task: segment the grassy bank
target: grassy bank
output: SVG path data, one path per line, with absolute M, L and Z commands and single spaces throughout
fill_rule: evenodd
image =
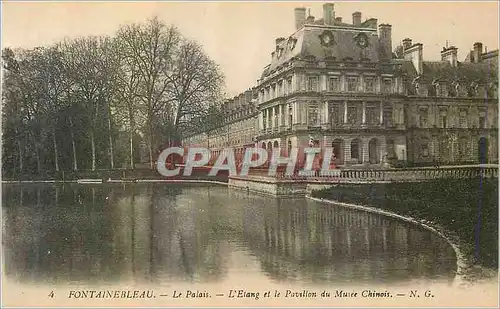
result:
M 498 179 L 476 179 L 445 179 L 422 183 L 402 183 L 359 185 L 341 185 L 327 189 L 313 192 L 312 197 L 321 198 L 375 207 L 402 215 L 432 222 L 457 235 L 460 239 L 463 252 L 472 258 L 475 264 L 497 269 L 498 265 Z M 479 246 L 476 251 L 476 242 Z M 480 224 L 477 223 L 480 216 Z

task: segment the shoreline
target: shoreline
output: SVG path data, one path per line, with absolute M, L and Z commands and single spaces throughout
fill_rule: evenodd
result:
M 480 270 L 493 271 L 498 275 L 498 272 L 493 269 L 477 265 L 473 265 L 471 261 L 471 257 L 465 254 L 462 249 L 462 240 L 454 233 L 445 229 L 439 225 L 429 221 L 422 219 L 404 216 L 396 213 L 371 206 L 360 205 L 356 204 L 340 202 L 333 200 L 313 197 L 310 195 L 306 195 L 306 199 L 326 204 L 364 211 L 370 213 L 378 214 L 397 219 L 419 226 L 429 231 L 434 233 L 442 238 L 451 246 L 455 253 L 457 261 L 457 268 L 454 280 L 453 281 L 453 286 L 463 288 L 468 287 L 475 283 L 469 276 L 471 275 L 471 269 L 478 266 Z M 481 279 L 491 279 L 491 277 L 487 277 L 485 278 L 478 278 Z
M 130 183 L 211 183 L 224 185 L 228 186 L 228 183 L 217 180 L 177 179 L 146 179 L 128 180 L 114 179 L 103 181 L 100 179 L 81 179 L 77 180 L 40 180 L 26 181 L 28 180 L 10 181 L 12 180 L 6 181 L 2 180 L 0 184 L 31 184 L 54 183 L 66 183 L 89 184 L 107 184 Z

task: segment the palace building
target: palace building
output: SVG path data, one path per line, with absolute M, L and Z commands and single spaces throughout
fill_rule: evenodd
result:
M 202 145 L 210 147 L 215 154 L 226 147 L 241 149 L 255 146 L 270 149 L 280 148 L 284 156 L 293 147 L 307 147 L 311 140 L 321 147 L 333 147 L 337 165 L 347 167 L 375 167 L 387 162 L 409 162 L 419 164 L 494 163 L 498 161 L 498 50 L 487 52 L 480 43 L 475 43 L 463 62 L 458 60 L 456 46 L 443 46 L 440 61 L 424 61 L 424 45 L 406 37 L 393 51 L 391 25 L 378 23 L 373 17 L 362 22 L 362 13 L 354 12 L 350 23 L 335 15 L 334 4 L 326 3 L 323 7 L 323 19 L 306 16 L 306 8 L 295 8 L 295 31 L 287 37 L 277 38 L 270 62 L 265 68 L 256 86 L 225 103 L 226 122 L 209 134 L 202 133 L 184 138 L 184 145 Z

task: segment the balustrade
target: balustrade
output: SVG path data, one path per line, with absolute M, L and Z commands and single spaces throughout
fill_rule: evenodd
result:
M 286 174 L 286 166 L 279 165 L 275 176 L 269 176 L 269 170 L 266 168 L 250 169 L 249 176 L 257 176 L 268 177 L 285 180 L 315 180 L 328 182 L 331 181 L 404 181 L 427 180 L 449 178 L 455 179 L 466 178 L 475 178 L 480 176 L 487 178 L 498 178 L 498 167 L 473 167 L 431 168 L 391 169 L 392 170 L 372 169 L 343 169 L 336 171 L 327 171 L 323 173 L 319 170 L 314 170 L 299 174 L 299 168 L 295 169 L 291 176 Z

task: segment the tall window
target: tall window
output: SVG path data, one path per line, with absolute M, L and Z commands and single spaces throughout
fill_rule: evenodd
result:
M 388 139 L 386 144 L 387 158 L 389 158 L 391 159 L 396 157 L 395 148 L 394 140 L 390 139 Z
M 293 92 L 292 82 L 292 78 L 288 78 L 287 81 L 287 94 L 289 94 Z
M 351 107 L 353 106 L 349 107 L 348 108 L 348 123 L 351 124 L 356 124 L 357 122 L 357 107 Z
M 330 114 L 331 121 L 333 125 L 338 125 L 338 124 L 342 123 L 341 118 L 340 110 L 340 106 L 337 104 L 333 104 L 333 105 L 330 111 L 331 115 Z
M 318 77 L 316 76 L 310 76 L 308 80 L 308 90 L 311 91 L 318 91 Z
M 366 123 L 369 124 L 377 124 L 378 120 L 377 113 L 377 109 L 374 107 L 366 107 Z
M 439 84 L 439 87 L 438 96 L 444 97 L 447 96 L 447 85 L 445 84 Z
M 384 109 L 383 113 L 383 117 L 384 125 L 389 127 L 393 125 L 393 121 L 392 116 L 393 118 L 393 111 L 391 106 L 390 108 L 388 108 Z
M 467 158 L 468 157 L 469 145 L 468 139 L 464 137 L 460 137 L 458 145 L 459 161 L 465 161 Z
M 482 110 L 483 111 L 479 111 L 479 128 L 486 128 L 486 111 Z
M 383 93 L 389 94 L 392 93 L 392 80 L 390 79 L 385 79 L 383 83 Z
M 421 143 L 421 156 L 424 157 L 428 157 L 429 155 L 429 147 L 428 142 L 427 140 L 423 140 Z
M 353 92 L 357 91 L 358 85 L 358 78 L 356 77 L 348 77 L 347 80 L 347 89 L 349 92 Z
M 428 123 L 428 109 L 426 108 L 421 108 L 419 111 L 419 127 L 423 128 L 427 127 Z
M 288 110 L 288 127 L 291 127 L 292 126 L 293 118 L 293 111 L 292 107 L 289 107 Z
M 340 91 L 340 81 L 338 77 L 330 77 L 329 80 L 329 91 L 333 92 L 337 92 Z
M 460 127 L 465 128 L 469 127 L 468 126 L 468 114 L 467 109 L 461 109 L 460 112 Z
M 308 125 L 310 126 L 314 126 L 319 125 L 318 108 L 318 104 L 316 103 L 309 103 L 308 110 Z
M 440 110 L 440 126 L 443 128 L 447 128 L 447 109 L 444 108 Z
M 359 160 L 360 158 L 359 147 L 360 149 L 360 141 L 356 139 L 351 142 L 351 158 Z
M 365 77 L 364 81 L 365 83 L 365 91 L 368 92 L 374 92 L 374 78 L 370 77 Z

